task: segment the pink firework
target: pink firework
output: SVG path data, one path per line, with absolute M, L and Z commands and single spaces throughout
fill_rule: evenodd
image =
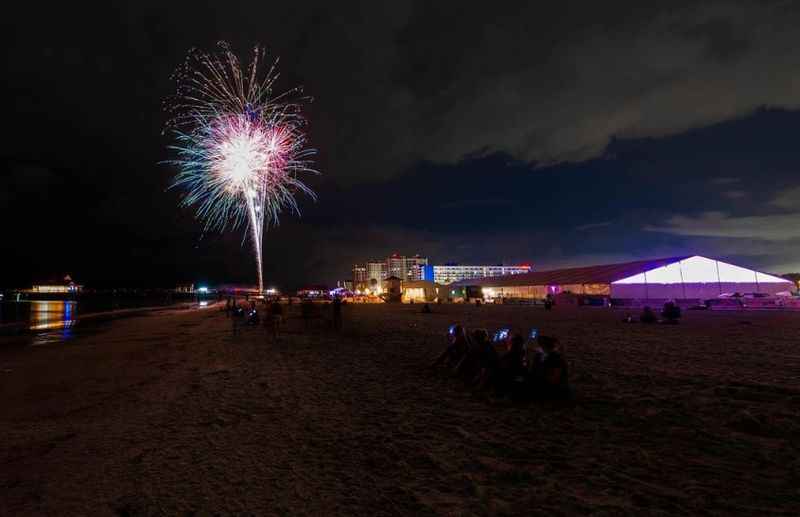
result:
M 225 44 L 221 44 L 222 51 L 215 54 L 191 51 L 185 65 L 177 73 L 178 89 L 176 95 L 166 107 L 173 114 L 167 126 L 176 136 L 177 144 L 170 147 L 178 152 L 178 159 L 167 162 L 178 166 L 180 170 L 173 185 L 187 189 L 182 204 L 196 206 L 198 218 L 205 221 L 207 229 L 223 230 L 229 225 L 236 227 L 245 222 L 249 227 L 257 262 L 259 290 L 263 290 L 263 272 L 262 247 L 264 227 L 278 223 L 279 214 L 286 208 L 299 214 L 295 193 L 302 192 L 314 197 L 313 193 L 298 177 L 301 173 L 312 172 L 309 159 L 316 152 L 307 148 L 303 128 L 306 123 L 300 113 L 299 104 L 287 101 L 296 90 L 277 96 L 272 96 L 272 86 L 276 77 L 274 64 L 265 74 L 259 73 L 258 64 L 264 59 L 264 51 L 256 46 L 252 62 L 243 70 L 238 59 Z

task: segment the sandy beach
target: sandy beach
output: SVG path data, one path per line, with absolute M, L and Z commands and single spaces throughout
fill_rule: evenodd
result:
M 230 319 L 216 308 L 192 311 L 163 311 L 80 328 L 71 341 L 31 347 L 0 337 L 0 463 L 0 515 L 213 515 L 217 514 L 398 515 L 402 514 L 653 515 L 796 515 L 800 506 L 800 314 L 771 312 L 719 313 L 688 311 L 679 326 L 621 324 L 623 313 L 602 309 L 544 311 L 530 307 L 442 305 L 423 315 L 418 306 L 362 305 L 344 307 L 344 329 L 336 334 L 323 321 L 308 329 L 293 309 L 281 340 L 273 343 L 263 328 L 245 328 L 234 336 Z M 577 398 L 572 406 L 520 405 L 469 392 L 460 383 L 426 368 L 443 346 L 446 327 L 453 322 L 494 329 L 507 323 L 523 331 L 533 326 L 562 338 Z

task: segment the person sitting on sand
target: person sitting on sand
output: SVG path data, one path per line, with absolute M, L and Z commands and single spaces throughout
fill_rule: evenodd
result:
M 450 367 L 455 367 L 462 360 L 469 350 L 469 346 L 467 342 L 466 333 L 461 325 L 454 325 L 452 332 L 448 331 L 448 345 L 432 364 L 432 368 L 441 366 Z
M 481 369 L 481 360 L 485 345 L 489 342 L 488 332 L 484 329 L 477 329 L 472 332 L 471 339 L 467 340 L 468 349 L 456 367 L 456 374 L 468 385 L 473 385 L 478 379 Z
M 432 312 L 430 307 L 428 303 L 425 303 L 422 308 L 421 312 L 424 314 L 429 314 Z
M 552 339 L 547 336 L 538 336 L 533 344 L 533 347 L 528 350 L 527 361 L 528 374 L 529 379 L 537 379 L 541 378 L 544 361 L 547 355 L 542 345 L 542 340 Z
M 548 336 L 539 336 L 539 342 L 545 354 L 544 358 L 541 363 L 541 367 L 537 376 L 533 379 L 534 383 L 534 394 L 537 398 L 550 399 L 561 399 L 568 398 L 571 393 L 568 378 L 568 366 L 559 347 L 559 342 L 557 338 Z
M 525 341 L 521 334 L 515 334 L 509 342 L 508 349 L 501 359 L 501 367 L 507 371 L 514 375 L 523 375 L 525 368 Z
M 496 343 L 487 339 L 480 349 L 479 362 L 480 370 L 477 385 L 479 389 L 488 388 L 493 388 L 497 389 L 501 384 L 500 379 L 500 359 L 496 349 Z
M 509 342 L 507 351 L 502 356 L 499 360 L 499 374 L 497 379 L 498 383 L 496 387 L 499 393 L 505 393 L 511 391 L 516 382 L 523 383 L 527 376 L 527 371 L 525 363 L 525 341 L 521 334 L 515 334 Z
M 657 318 L 655 313 L 649 306 L 645 306 L 640 316 L 640 322 L 648 324 L 657 323 Z

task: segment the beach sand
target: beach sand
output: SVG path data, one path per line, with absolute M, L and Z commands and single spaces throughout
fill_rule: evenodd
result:
M 299 514 L 328 515 L 469 514 L 797 515 L 800 503 L 800 314 L 760 312 L 736 313 L 686 312 L 679 326 L 622 324 L 622 312 L 600 309 L 542 311 L 531 307 L 433 305 L 434 314 L 421 314 L 418 306 L 361 305 L 344 307 L 344 328 L 338 335 L 321 322 L 307 330 L 299 318 L 290 318 L 281 341 L 273 343 L 262 328 L 245 328 L 234 337 L 230 320 L 216 308 L 193 311 L 167 311 L 104 323 L 82 330 L 70 341 L 34 347 L 0 340 L 0 514 L 127 515 Z M 426 368 L 443 346 L 446 327 L 455 322 L 494 329 L 504 324 L 560 336 L 571 366 L 576 399 L 572 406 L 520 405 L 471 393 L 456 381 Z

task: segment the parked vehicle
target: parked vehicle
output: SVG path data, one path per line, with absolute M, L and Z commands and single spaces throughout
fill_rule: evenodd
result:
M 710 309 L 719 310 L 731 310 L 747 308 L 752 309 L 777 309 L 787 306 L 787 297 L 774 295 L 766 293 L 737 293 L 725 293 L 721 294 L 715 299 L 706 300 L 706 304 Z

